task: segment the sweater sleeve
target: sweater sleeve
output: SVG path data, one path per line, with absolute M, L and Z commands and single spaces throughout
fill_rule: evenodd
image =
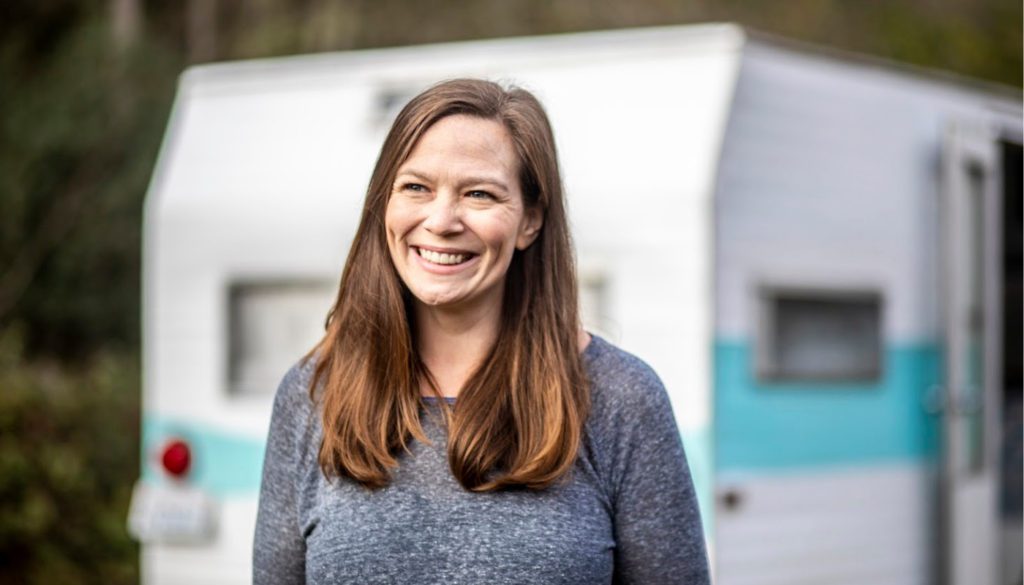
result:
M 310 412 L 309 401 L 300 367 L 296 366 L 288 372 L 281 383 L 275 396 L 264 460 L 253 552 L 253 584 L 258 585 L 288 585 L 305 583 L 305 542 L 300 527 L 298 499 L 299 495 L 298 484 L 302 473 L 301 466 L 307 447 Z
M 667 393 L 655 373 L 645 366 L 628 381 L 629 388 L 621 396 L 615 413 L 619 432 L 614 460 L 612 481 L 616 545 L 614 582 L 620 584 L 671 583 L 685 585 L 709 585 L 710 574 L 700 513 L 682 442 Z

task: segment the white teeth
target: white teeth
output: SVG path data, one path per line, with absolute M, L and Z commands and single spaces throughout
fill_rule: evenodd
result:
M 461 263 L 466 259 L 467 255 L 463 254 L 456 254 L 440 253 L 420 248 L 416 248 L 420 256 L 432 263 L 446 265 L 452 265 Z

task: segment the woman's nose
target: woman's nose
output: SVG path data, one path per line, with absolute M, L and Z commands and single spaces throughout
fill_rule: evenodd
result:
M 428 231 L 436 235 L 447 235 L 460 232 L 463 228 L 461 220 L 458 198 L 445 195 L 436 197 L 427 210 L 427 216 L 422 226 Z

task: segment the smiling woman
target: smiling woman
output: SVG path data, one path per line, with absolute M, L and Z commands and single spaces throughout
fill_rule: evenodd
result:
M 700 518 L 683 449 L 664 386 L 645 363 L 580 328 L 574 263 L 553 136 L 543 108 L 529 92 L 478 80 L 454 80 L 434 86 L 412 100 L 398 116 L 384 144 L 369 185 L 362 216 L 323 340 L 285 376 L 276 396 L 264 468 L 254 554 L 255 583 L 709 583 L 709 575 Z

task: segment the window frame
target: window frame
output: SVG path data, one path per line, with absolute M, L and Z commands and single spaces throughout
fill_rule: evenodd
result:
M 223 390 L 226 396 L 234 400 L 272 396 L 280 379 L 268 380 L 258 386 L 263 390 L 253 390 L 241 375 L 243 368 L 240 354 L 239 333 L 240 306 L 238 299 L 246 289 L 257 289 L 265 292 L 269 290 L 293 289 L 315 291 L 320 288 L 326 293 L 333 291 L 333 296 L 337 295 L 337 283 L 328 278 L 320 278 L 313 276 L 297 276 L 276 275 L 264 277 L 245 276 L 228 279 L 224 287 L 224 351 Z M 325 306 L 323 312 L 324 324 L 331 306 Z M 301 355 L 292 356 L 297 360 Z M 281 370 L 282 377 L 286 371 Z
M 885 365 L 885 339 L 886 295 L 879 287 L 830 287 L 775 284 L 762 284 L 756 288 L 755 299 L 757 329 L 754 362 L 754 373 L 758 382 L 763 384 L 810 383 L 833 384 L 877 384 L 883 380 Z M 871 367 L 858 371 L 839 372 L 828 374 L 800 373 L 784 370 L 778 359 L 777 334 L 777 307 L 780 300 L 836 302 L 871 302 L 877 306 L 877 330 L 876 349 Z

